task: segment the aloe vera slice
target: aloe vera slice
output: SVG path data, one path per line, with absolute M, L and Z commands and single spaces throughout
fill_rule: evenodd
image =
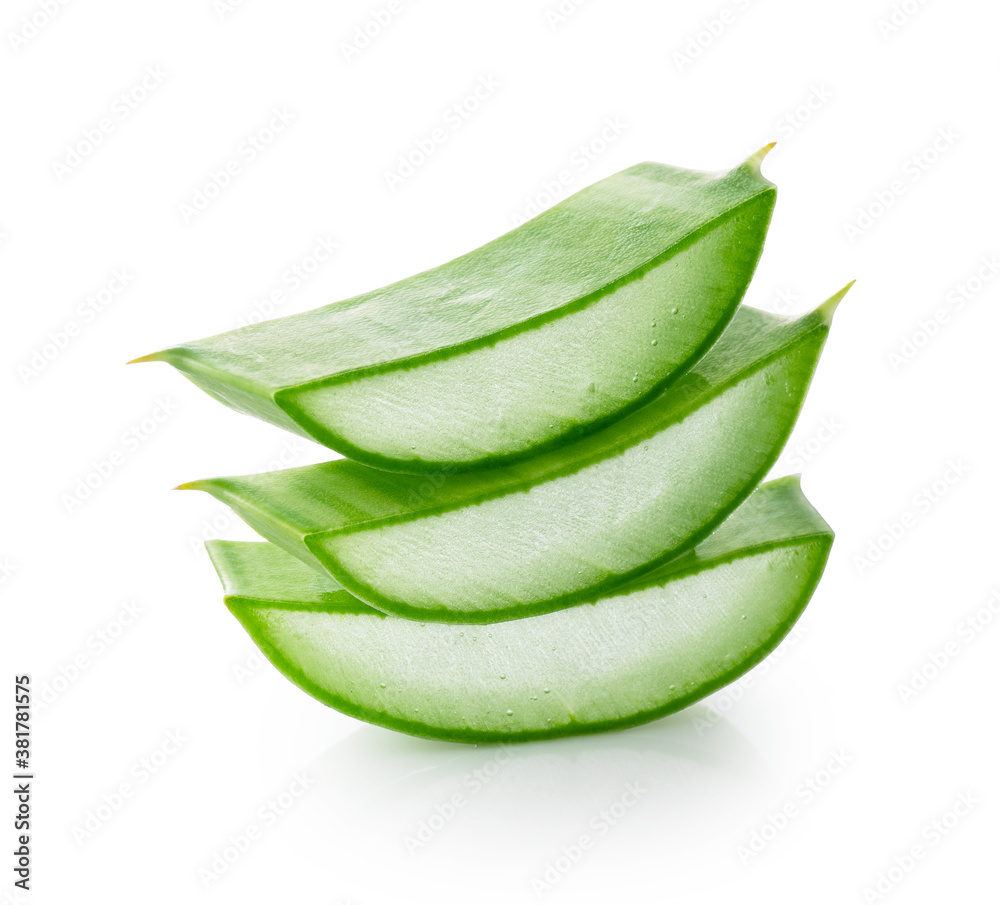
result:
M 640 164 L 590 186 L 513 231 L 458 259 L 387 287 L 311 311 L 250 326 L 136 359 L 167 361 L 213 397 L 234 408 L 313 439 L 356 460 L 382 469 L 417 473 L 442 467 L 478 468 L 521 458 L 621 417 L 682 374 L 714 342 L 733 315 L 757 264 L 776 195 L 758 169 L 766 148 L 727 174 L 708 174 L 651 163 Z
M 518 741 L 633 726 L 681 709 L 739 677 L 774 649 L 802 613 L 823 571 L 834 533 L 802 495 L 796 477 L 762 485 L 718 531 L 687 555 L 591 603 L 522 620 L 481 627 L 416 622 L 376 612 L 274 545 L 215 541 L 206 545 L 224 586 L 227 605 L 265 655 L 289 679 L 320 701 L 351 716 L 415 735 L 459 741 Z
M 826 338 L 833 310 L 846 288 L 808 315 L 790 320 L 743 307 L 718 343 L 673 389 L 605 430 L 524 463 L 487 472 L 439 476 L 437 484 L 426 478 L 380 472 L 346 460 L 258 475 L 195 481 L 182 487 L 207 491 L 231 507 L 258 532 L 321 571 L 328 572 L 353 595 L 383 611 L 415 619 L 450 622 L 496 622 L 563 608 L 662 563 L 703 539 L 744 500 L 772 466 L 792 428 Z

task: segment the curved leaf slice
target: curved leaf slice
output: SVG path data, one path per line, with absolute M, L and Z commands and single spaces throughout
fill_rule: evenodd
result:
M 810 315 L 796 319 L 781 318 L 743 307 L 718 344 L 672 390 L 604 431 L 519 465 L 481 473 L 420 478 L 379 472 L 345 460 L 266 474 L 191 482 L 183 487 L 205 490 L 232 507 L 255 530 L 319 570 L 330 573 L 346 590 L 378 609 L 419 620 L 493 622 L 524 617 L 565 607 L 669 560 L 704 538 L 750 494 L 774 463 L 794 423 L 828 332 L 832 310 L 846 288 Z
M 802 495 L 796 477 L 763 484 L 719 530 L 687 556 L 587 604 L 523 620 L 481 627 L 416 622 L 379 613 L 273 545 L 210 541 L 207 547 L 225 588 L 226 603 L 268 659 L 290 680 L 324 703 L 354 717 L 414 735 L 458 741 L 518 741 L 615 729 L 642 723 L 683 708 L 739 677 L 773 650 L 802 613 L 822 573 L 834 533 Z
M 418 473 L 447 466 L 475 469 L 525 457 L 617 419 L 675 380 L 718 338 L 742 298 L 759 258 L 774 202 L 775 188 L 758 171 L 765 150 L 727 174 L 708 174 L 649 163 L 640 164 L 590 186 L 504 236 L 447 264 L 381 289 L 311 311 L 245 327 L 138 359 L 167 361 L 212 396 L 233 408 L 305 435 L 356 460 L 382 469 Z

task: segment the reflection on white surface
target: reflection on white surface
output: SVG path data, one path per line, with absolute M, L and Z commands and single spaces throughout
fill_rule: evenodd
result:
M 701 704 L 662 720 L 626 731 L 515 745 L 460 745 L 422 740 L 365 725 L 304 768 L 320 780 L 295 820 L 299 855 L 314 865 L 349 840 L 352 847 L 378 848 L 386 868 L 384 876 L 351 877 L 351 864 L 340 866 L 345 888 L 372 895 L 404 896 L 416 878 L 435 884 L 486 871 L 503 894 L 514 898 L 573 893 L 603 859 L 656 865 L 680 876 L 736 870 L 738 863 L 718 864 L 718 836 L 736 836 L 737 828 L 728 826 L 734 799 L 753 797 L 768 786 L 766 767 L 758 752 L 732 724 L 723 719 L 700 737 L 695 726 L 710 714 Z

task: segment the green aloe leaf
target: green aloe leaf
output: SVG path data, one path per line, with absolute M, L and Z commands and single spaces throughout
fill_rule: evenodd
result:
M 703 355 L 731 319 L 757 265 L 776 194 L 758 169 L 766 148 L 727 174 L 708 174 L 651 163 L 640 164 L 590 186 L 513 231 L 458 259 L 387 287 L 311 311 L 250 326 L 136 359 L 167 361 L 213 397 L 234 408 L 313 439 L 356 460 L 385 470 L 420 473 L 448 466 L 470 470 L 522 458 L 610 423 L 665 388 Z
M 719 530 L 688 555 L 586 605 L 485 627 L 422 623 L 380 614 L 273 545 L 210 541 L 208 549 L 225 588 L 226 603 L 268 659 L 289 679 L 319 700 L 351 716 L 415 735 L 459 741 L 526 740 L 620 728 L 648 721 L 685 707 L 732 681 L 763 659 L 780 641 L 802 613 L 822 573 L 834 533 L 802 495 L 796 477 L 763 484 Z
M 520 464 L 486 472 L 419 477 L 380 472 L 346 460 L 253 476 L 196 481 L 183 487 L 207 491 L 229 505 L 258 532 L 317 569 L 331 574 L 348 592 L 381 610 L 415 619 L 448 622 L 495 622 L 563 608 L 663 563 L 703 539 L 747 497 L 772 466 L 794 424 L 826 338 L 833 310 L 846 288 L 808 315 L 790 320 L 743 307 L 714 348 L 670 391 L 605 430 Z

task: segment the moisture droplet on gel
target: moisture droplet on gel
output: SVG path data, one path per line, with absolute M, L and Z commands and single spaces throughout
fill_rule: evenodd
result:
M 513 711 L 510 709 L 509 708 L 506 712 L 507 715 L 509 716 L 513 715 Z
M 657 339 L 653 339 L 650 344 L 654 346 L 657 345 L 658 343 Z
M 386 688 L 386 684 L 384 683 L 380 683 L 380 688 L 384 689 Z
M 550 689 L 548 688 L 544 688 L 544 693 L 546 694 L 550 693 Z
M 505 674 L 501 674 L 500 677 L 501 680 L 505 680 L 506 679 L 506 675 Z
M 674 307 L 671 311 L 672 314 L 677 314 L 678 312 L 678 308 Z

